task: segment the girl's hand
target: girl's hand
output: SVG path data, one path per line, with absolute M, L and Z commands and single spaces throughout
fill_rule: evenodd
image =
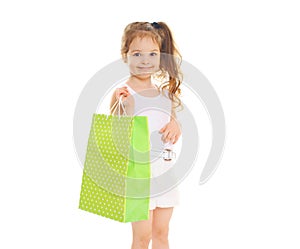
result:
M 115 95 L 115 96 L 118 102 L 120 98 L 122 95 L 122 103 L 125 105 L 123 106 L 128 106 L 128 107 L 132 106 L 134 102 L 133 103 L 133 98 L 129 92 L 126 86 L 120 88 L 116 88 Z
M 165 143 L 170 142 L 174 144 L 176 143 L 181 135 L 181 128 L 179 123 L 173 117 L 170 122 L 163 127 L 160 131 L 160 133 L 164 134 L 162 136 L 162 141 Z
M 119 100 L 121 96 L 123 96 L 122 99 L 124 101 L 126 101 L 127 97 L 131 95 L 130 94 L 126 86 L 119 88 L 116 89 L 115 94 L 117 100 Z
M 110 108 L 111 108 L 110 112 L 111 114 L 115 112 L 117 107 L 116 104 L 120 99 L 122 95 L 122 104 L 124 105 L 126 112 L 127 115 L 133 115 L 134 111 L 134 101 L 133 97 L 129 92 L 126 86 L 118 88 L 117 87 L 111 99 Z M 121 107 L 120 114 L 123 114 L 123 111 Z

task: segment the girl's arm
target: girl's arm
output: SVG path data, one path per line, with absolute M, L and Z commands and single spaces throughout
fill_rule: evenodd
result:
M 165 125 L 160 131 L 161 134 L 162 132 L 162 138 L 163 142 L 167 143 L 170 142 L 174 144 L 177 142 L 181 135 L 181 126 L 176 117 L 176 115 L 175 108 L 172 108 L 172 114 L 171 112 L 170 122 Z

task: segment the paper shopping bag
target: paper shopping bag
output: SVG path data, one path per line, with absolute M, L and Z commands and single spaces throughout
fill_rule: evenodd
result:
M 94 114 L 90 131 L 84 166 L 81 189 L 79 208 L 86 211 L 121 222 L 132 222 L 142 220 L 147 220 L 149 216 L 150 174 L 150 157 L 149 152 L 150 146 L 147 116 L 119 116 L 100 114 Z

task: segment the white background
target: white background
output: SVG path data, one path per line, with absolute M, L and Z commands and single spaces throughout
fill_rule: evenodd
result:
M 171 28 L 184 59 L 198 68 L 209 80 L 218 94 L 225 112 L 227 134 L 225 151 L 218 169 L 214 175 L 206 184 L 199 186 L 198 180 L 207 155 L 201 154 L 195 168 L 182 185 L 182 205 L 175 210 L 170 226 L 170 244 L 172 249 L 199 248 L 211 249 L 228 248 L 232 249 L 263 248 L 300 248 L 299 156 L 300 126 L 299 113 L 300 21 L 299 8 L 296 1 L 268 1 L 264 0 L 240 1 L 171 1 L 73 1 L 1 1 L 0 7 L 1 43 L 0 49 L 1 87 L 0 95 L 1 117 L 0 141 L 1 145 L 0 204 L 1 248 L 130 248 L 131 238 L 131 224 L 122 224 L 82 211 L 78 209 L 82 170 L 77 159 L 73 143 L 73 116 L 77 100 L 86 83 L 98 70 L 119 57 L 120 41 L 123 29 L 131 21 L 165 21 Z M 204 109 L 200 107 L 204 125 L 207 120 Z

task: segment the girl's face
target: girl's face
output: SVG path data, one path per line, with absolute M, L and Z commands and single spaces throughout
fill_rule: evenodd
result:
M 129 46 L 129 50 L 127 54 L 127 61 L 131 74 L 142 79 L 149 78 L 151 75 L 159 70 L 160 60 L 160 52 L 158 44 L 151 38 L 147 37 L 142 38 L 136 37 Z

